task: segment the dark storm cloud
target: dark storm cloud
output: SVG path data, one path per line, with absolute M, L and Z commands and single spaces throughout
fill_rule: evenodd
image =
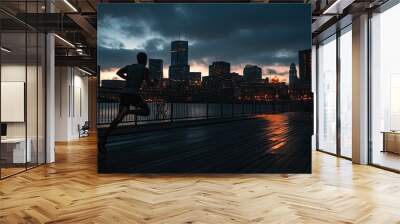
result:
M 139 50 L 117 49 L 116 49 L 101 47 L 102 46 L 98 47 L 98 62 L 102 69 L 105 68 L 118 67 L 122 67 L 129 63 L 135 63 L 136 59 L 136 55 L 139 51 Z
M 119 63 L 123 60 L 122 55 L 128 52 L 132 53 L 139 50 L 143 50 L 149 53 L 150 57 L 162 58 L 167 66 L 170 60 L 169 55 L 170 41 L 180 38 L 189 41 L 189 59 L 205 63 L 209 63 L 214 60 L 224 60 L 236 64 L 251 63 L 261 65 L 287 65 L 292 62 L 297 63 L 297 51 L 311 47 L 311 33 L 310 29 L 311 17 L 309 6 L 292 4 L 281 5 L 247 4 L 135 4 L 128 5 L 122 4 L 107 5 L 103 3 L 99 9 L 99 32 L 101 37 L 103 32 L 109 32 L 116 22 L 124 37 L 115 36 L 116 39 L 133 37 L 137 39 L 146 39 L 145 43 L 137 49 L 128 51 L 122 47 L 115 47 L 119 41 L 99 41 L 100 47 L 115 48 L 121 48 L 120 53 L 115 52 L 119 56 L 108 58 L 106 67 Z M 100 55 L 101 58 L 112 55 Z M 149 35 L 154 37 L 148 39 Z
M 145 43 L 145 44 L 143 48 L 147 51 L 151 53 L 153 52 L 155 53 L 159 53 L 159 51 L 168 51 L 169 49 L 169 43 L 160 38 L 153 38 L 149 40 Z

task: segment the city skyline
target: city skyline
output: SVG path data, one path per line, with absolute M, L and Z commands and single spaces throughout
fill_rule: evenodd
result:
M 189 53 L 188 58 L 191 71 L 201 72 L 203 77 L 209 74 L 208 68 L 214 61 L 225 61 L 231 63 L 231 71 L 243 75 L 243 69 L 247 64 L 261 66 L 263 78 L 270 74 L 288 80 L 289 66 L 293 62 L 298 66 L 298 52 L 308 48 L 311 37 L 304 32 L 303 21 L 309 16 L 308 7 L 301 8 L 292 6 L 278 7 L 248 7 L 244 10 L 240 10 L 238 6 L 227 4 L 217 4 L 213 11 L 207 8 L 208 18 L 203 18 L 202 12 L 206 9 L 200 5 L 177 4 L 171 5 L 164 5 L 129 7 L 108 7 L 103 10 L 100 6 L 100 11 L 104 10 L 99 19 L 99 52 L 102 56 L 98 59 L 102 70 L 102 79 L 111 79 L 117 69 L 127 64 L 135 63 L 135 54 L 140 51 L 146 52 L 150 58 L 163 59 L 163 72 L 164 78 L 168 77 L 168 69 L 170 65 L 170 42 L 177 40 L 185 40 L 189 42 Z M 227 16 L 234 22 L 227 27 L 220 22 Z M 285 17 L 279 16 L 275 18 L 276 12 L 286 10 Z M 184 18 L 190 12 L 190 21 Z M 166 16 L 175 18 L 165 21 Z M 282 27 L 287 29 L 276 29 Z

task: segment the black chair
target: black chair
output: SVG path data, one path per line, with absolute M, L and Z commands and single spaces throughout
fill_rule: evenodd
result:
M 84 137 L 90 136 L 89 135 L 90 124 L 89 121 L 85 121 L 85 122 L 83 126 L 78 125 L 79 137 L 79 138 Z

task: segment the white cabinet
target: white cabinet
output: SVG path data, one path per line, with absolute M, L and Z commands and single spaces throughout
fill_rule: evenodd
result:
M 25 138 L 8 138 L 6 139 L 2 139 L 1 141 L 2 147 L 6 147 L 12 151 L 12 163 L 16 163 L 16 164 L 20 163 L 31 162 L 32 158 L 31 147 L 32 147 L 32 143 L 31 139 L 28 138 L 25 143 Z M 27 141 L 27 147 L 25 147 L 26 143 Z

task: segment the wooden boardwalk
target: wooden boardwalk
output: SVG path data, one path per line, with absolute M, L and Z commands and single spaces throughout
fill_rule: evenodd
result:
M 286 113 L 257 116 L 256 118 L 229 122 L 179 128 L 148 131 L 142 133 L 120 134 L 110 137 L 108 147 L 109 153 L 99 156 L 99 171 L 104 172 L 164 173 L 272 173 L 311 173 L 311 149 L 312 117 L 307 113 Z

